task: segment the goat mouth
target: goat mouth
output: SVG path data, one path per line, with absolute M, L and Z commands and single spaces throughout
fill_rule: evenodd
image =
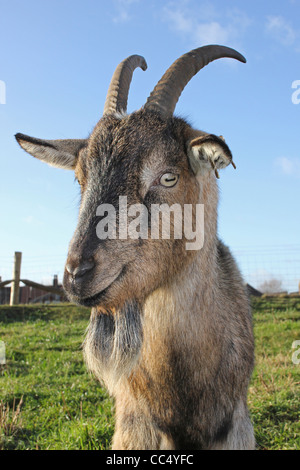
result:
M 76 303 L 88 307 L 94 307 L 100 304 L 101 304 L 107 293 L 113 284 L 121 279 L 125 273 L 126 269 L 126 266 L 124 266 L 116 277 L 107 287 L 92 296 L 87 297 L 83 298 L 78 298 L 76 299 Z
M 109 286 L 97 294 L 93 295 L 93 296 L 78 300 L 77 303 L 79 303 L 81 305 L 88 307 L 92 307 L 96 306 L 100 304 L 102 299 L 104 298 L 110 286 Z

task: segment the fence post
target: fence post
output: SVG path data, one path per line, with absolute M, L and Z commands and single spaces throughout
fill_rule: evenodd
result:
M 11 288 L 10 305 L 18 305 L 19 301 L 19 286 L 20 278 L 21 266 L 22 252 L 15 252 L 14 263 L 13 275 L 13 279 Z

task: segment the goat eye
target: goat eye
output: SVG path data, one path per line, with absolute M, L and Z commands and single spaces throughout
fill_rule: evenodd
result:
M 162 186 L 169 187 L 174 187 L 177 182 L 179 178 L 179 176 L 175 174 L 171 173 L 167 173 L 163 175 L 162 175 L 160 179 L 160 183 Z

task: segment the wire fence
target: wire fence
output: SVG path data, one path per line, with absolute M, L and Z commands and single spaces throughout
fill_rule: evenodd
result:
M 243 274 L 245 281 L 257 289 L 263 291 L 269 284 L 270 288 L 274 286 L 275 291 L 279 289 L 280 291 L 295 292 L 299 291 L 300 271 L 300 244 L 298 245 L 285 245 L 277 246 L 245 248 L 233 248 L 232 251 L 236 259 Z
M 57 275 L 60 283 L 62 282 L 64 270 L 64 267 L 67 255 L 66 253 L 60 255 L 50 256 L 35 256 L 27 257 L 26 253 L 22 253 L 22 259 L 21 274 L 22 278 L 27 279 L 46 285 L 51 284 L 53 280 L 53 276 Z M 0 257 L 0 275 L 3 282 L 7 279 L 12 279 L 14 260 L 13 254 L 9 257 Z
M 300 270 L 300 244 L 298 245 L 291 245 L 251 247 L 231 247 L 232 252 L 242 272 L 245 282 L 257 289 L 262 290 L 264 285 L 269 284 L 276 286 L 280 291 L 295 292 L 299 292 Z M 28 279 L 46 285 L 52 284 L 54 275 L 58 275 L 58 282 L 62 283 L 65 262 L 67 253 L 63 253 L 53 256 L 32 256 L 28 257 L 23 252 L 21 272 L 21 278 Z M 0 257 L 0 276 L 3 280 L 12 279 L 14 257 L 12 252 L 11 256 Z

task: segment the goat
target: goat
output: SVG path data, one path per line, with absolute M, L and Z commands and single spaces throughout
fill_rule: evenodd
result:
M 244 282 L 232 254 L 217 236 L 218 170 L 232 163 L 232 153 L 222 137 L 194 129 L 184 120 L 173 115 L 176 104 L 182 91 L 191 78 L 211 61 L 224 57 L 246 62 L 243 56 L 231 48 L 215 45 L 201 47 L 181 56 L 165 73 L 141 109 L 126 115 L 128 93 L 133 71 L 138 67 L 146 70 L 147 66 L 143 56 L 133 55 L 121 62 L 113 75 L 106 99 L 103 115 L 87 139 L 67 140 L 43 140 L 16 133 L 16 140 L 27 152 L 55 167 L 75 170 L 82 194 L 77 228 L 70 243 L 64 275 L 64 288 L 71 302 L 93 307 L 83 347 L 85 360 L 89 369 L 104 383 L 115 400 L 116 420 L 112 449 L 253 449 L 255 445 L 254 434 L 247 406 L 247 392 L 254 362 L 254 344 L 251 312 Z M 204 243 L 200 250 L 185 250 L 186 236 L 179 239 L 113 237 L 99 240 L 96 233 L 97 222 L 102 219 L 96 209 L 102 204 L 110 204 L 116 207 L 119 196 L 126 196 L 130 205 L 143 204 L 150 212 L 154 204 L 204 205 Z M 122 213 L 117 211 L 116 224 L 121 225 Z

